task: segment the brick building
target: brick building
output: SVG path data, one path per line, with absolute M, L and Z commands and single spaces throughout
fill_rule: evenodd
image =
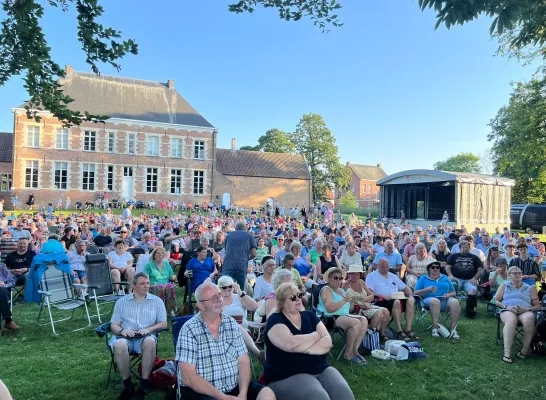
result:
M 387 176 L 384 170 L 382 168 L 380 163 L 375 166 L 360 165 L 347 162 L 346 166 L 349 170 L 350 174 L 350 189 L 357 200 L 357 206 L 361 208 L 375 208 L 379 203 L 379 197 L 380 189 L 377 185 L 377 181 Z
M 3 199 L 6 205 L 10 204 L 11 200 L 12 177 L 13 169 L 12 156 L 13 158 L 13 133 L 8 133 L 0 132 L 0 199 Z
M 312 197 L 311 190 L 311 175 L 304 157 L 296 154 L 258 152 L 239 150 L 235 150 L 235 140 L 232 139 L 232 149 L 216 149 L 216 170 L 214 174 L 214 187 L 215 201 L 222 204 L 235 204 L 246 209 L 265 206 L 266 202 L 278 202 L 288 208 L 296 206 L 300 207 L 305 206 L 309 211 Z
M 172 80 L 164 83 L 109 76 L 98 76 L 94 74 L 73 71 L 71 67 L 66 67 L 67 75 L 61 82 L 64 92 L 76 100 L 70 105 L 71 109 L 110 117 L 105 124 L 86 122 L 68 129 L 49 113 L 41 112 L 41 123 L 27 118 L 23 105 L 13 109 L 14 116 L 12 188 L 23 204 L 31 192 L 35 194 L 36 204 L 55 203 L 56 199 L 70 197 L 72 204 L 76 201 L 94 201 L 101 191 L 111 198 L 141 200 L 146 201 L 168 199 L 197 202 L 210 201 L 212 197 L 212 178 L 217 129 L 203 117 L 176 91 Z M 0 169 L 5 151 L 2 145 L 0 153 Z

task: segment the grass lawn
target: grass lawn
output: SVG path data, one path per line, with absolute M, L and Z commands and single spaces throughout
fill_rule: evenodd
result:
M 350 366 L 347 362 L 330 360 L 335 367 L 339 369 L 354 391 L 356 399 L 493 399 L 499 396 L 509 399 L 543 399 L 546 395 L 544 376 L 546 358 L 531 357 L 524 361 L 516 358 L 515 353 L 519 348 L 514 348 L 514 363 L 509 365 L 502 362 L 502 345 L 495 345 L 496 320 L 491 314 L 487 314 L 484 303 L 480 303 L 478 320 L 461 319 L 458 329 L 462 340 L 434 339 L 419 325 L 416 332 L 421 335 L 424 348 L 430 355 L 426 360 L 409 362 L 381 361 L 368 357 L 368 366 Z M 91 329 L 55 337 L 48 326 L 40 327 L 34 323 L 39 307 L 34 304 L 19 304 L 14 307 L 14 319 L 23 329 L 17 333 L 5 332 L 0 341 L 0 352 L 2 359 L 0 375 L 16 400 L 31 399 L 57 400 L 68 399 L 115 399 L 121 389 L 119 384 L 116 388 L 104 389 L 110 357 L 105 348 L 103 339 L 99 339 Z M 159 352 L 160 358 L 169 358 L 174 356 L 171 333 L 161 335 Z M 163 393 L 155 392 L 147 397 L 153 399 L 163 399 Z M 66 328 L 77 324 L 70 323 L 63 325 L 66 333 Z M 332 351 L 337 357 L 340 347 Z

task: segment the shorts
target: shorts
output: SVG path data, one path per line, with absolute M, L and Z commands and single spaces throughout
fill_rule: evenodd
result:
M 113 335 L 109 342 L 109 345 L 112 351 L 114 351 L 114 344 L 118 341 L 122 340 L 127 342 L 128 349 L 130 354 L 141 354 L 142 352 L 141 347 L 143 342 L 147 337 L 151 337 L 155 340 L 157 345 L 157 339 L 155 335 L 144 336 L 146 337 L 132 338 L 119 338 Z
M 74 279 L 77 279 L 81 281 L 82 279 L 86 277 L 86 272 L 81 270 L 73 270 L 73 274 L 75 273 L 77 275 L 73 275 L 73 280 Z
M 443 299 L 437 298 L 440 302 L 440 310 L 443 312 L 449 312 L 448 299 Z M 431 302 L 435 297 L 430 297 L 428 298 L 423 299 L 423 302 L 426 308 L 428 310 Z
M 472 284 L 470 279 L 464 280 L 466 279 L 455 278 L 455 283 L 458 285 L 454 288 L 457 290 L 460 290 L 464 288 L 464 290 L 468 293 L 471 291 L 477 291 L 477 287 Z
M 204 395 L 196 392 L 190 388 L 186 386 L 181 386 L 180 390 L 181 392 L 181 397 L 185 400 L 214 400 L 214 398 L 210 396 Z M 249 400 L 256 400 L 260 392 L 265 386 L 255 381 L 251 381 L 249 384 L 246 398 Z M 236 397 L 239 393 L 239 389 L 237 385 L 233 390 L 224 393 L 227 395 Z
M 387 308 L 390 313 L 392 313 L 392 309 L 395 302 L 395 301 L 399 301 L 401 310 L 401 312 L 405 312 L 406 308 L 406 303 L 407 299 L 398 300 L 394 299 L 389 299 L 391 300 L 382 300 L 378 301 L 375 303 L 377 306 Z

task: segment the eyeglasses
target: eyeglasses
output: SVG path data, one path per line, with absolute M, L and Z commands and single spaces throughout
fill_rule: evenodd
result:
M 214 303 L 218 303 L 223 301 L 222 297 L 219 295 L 214 295 L 209 299 L 205 299 L 201 300 L 201 302 L 212 301 Z
M 343 280 L 343 277 L 341 276 L 332 276 L 331 278 L 335 280 Z
M 292 301 L 293 302 L 294 302 L 298 299 L 302 299 L 304 295 L 303 293 L 299 293 L 296 295 L 294 295 L 288 298 Z
M 440 269 L 440 266 L 430 266 L 429 269 Z
M 522 272 L 513 272 L 509 274 L 516 275 L 522 275 Z
M 228 285 L 230 286 L 223 286 L 219 288 L 222 290 L 232 289 L 233 287 L 233 285 Z

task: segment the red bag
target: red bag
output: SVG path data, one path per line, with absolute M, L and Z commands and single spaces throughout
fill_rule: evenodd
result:
M 168 361 L 164 359 L 160 359 L 156 355 L 154 362 L 151 373 L 149 379 L 150 386 L 156 389 L 164 391 L 174 386 L 177 382 L 177 378 L 174 372 L 174 364 L 172 369 L 166 368 L 168 363 L 174 363 L 173 360 Z M 138 367 L 139 375 L 142 375 L 142 363 L 140 363 Z

